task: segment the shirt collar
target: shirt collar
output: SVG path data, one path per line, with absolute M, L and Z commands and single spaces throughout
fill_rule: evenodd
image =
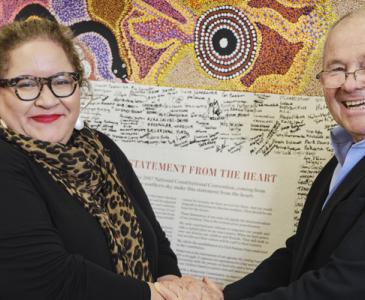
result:
M 351 147 L 354 145 L 354 147 L 365 147 L 365 140 L 362 141 L 356 144 L 355 144 L 354 140 L 350 134 L 344 129 L 340 126 L 337 127 L 331 131 L 330 136 L 331 141 L 334 152 L 337 159 L 342 167 L 344 163 L 347 155 Z

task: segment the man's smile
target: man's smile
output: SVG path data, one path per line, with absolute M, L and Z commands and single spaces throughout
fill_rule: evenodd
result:
M 344 103 L 346 107 L 347 108 L 353 110 L 357 110 L 365 108 L 365 100 L 360 100 L 358 101 L 344 101 Z

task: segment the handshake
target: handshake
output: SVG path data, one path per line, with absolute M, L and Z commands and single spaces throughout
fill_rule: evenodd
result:
M 173 276 L 177 279 L 172 278 L 166 279 L 171 281 L 165 281 L 164 282 L 165 278 L 161 277 L 154 285 L 155 290 L 160 294 L 156 297 L 152 295 L 151 299 L 180 300 L 224 300 L 223 293 L 220 286 L 215 283 L 207 277 L 204 277 L 202 281 L 190 276 L 184 276 L 180 278 Z

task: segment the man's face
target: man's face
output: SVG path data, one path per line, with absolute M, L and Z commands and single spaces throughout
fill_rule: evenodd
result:
M 336 26 L 330 34 L 326 46 L 324 60 L 324 71 L 337 70 L 342 70 L 348 72 L 353 72 L 359 69 L 365 68 L 365 14 L 357 14 L 346 19 Z M 341 88 L 323 88 L 327 106 L 334 120 L 348 132 L 354 139 L 356 143 L 365 139 L 365 87 L 357 83 L 353 74 L 349 74 L 347 79 Z

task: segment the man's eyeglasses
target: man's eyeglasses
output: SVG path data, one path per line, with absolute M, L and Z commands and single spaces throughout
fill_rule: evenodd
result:
M 348 76 L 348 74 L 354 74 L 354 76 L 358 84 L 362 86 L 365 86 L 365 69 L 359 69 L 353 72 L 347 72 L 339 70 L 329 71 L 321 71 L 316 77 L 320 82 L 323 87 L 330 88 L 338 88 L 342 86 L 345 82 Z
M 41 93 L 44 84 L 48 84 L 47 85 L 55 96 L 61 98 L 71 96 L 75 92 L 77 84 L 79 80 L 79 74 L 76 72 L 63 72 L 46 78 L 42 77 L 24 76 L 19 77 L 10 79 L 0 79 L 0 87 L 4 88 L 8 87 L 12 87 L 15 93 L 20 100 L 27 101 L 35 100 Z

